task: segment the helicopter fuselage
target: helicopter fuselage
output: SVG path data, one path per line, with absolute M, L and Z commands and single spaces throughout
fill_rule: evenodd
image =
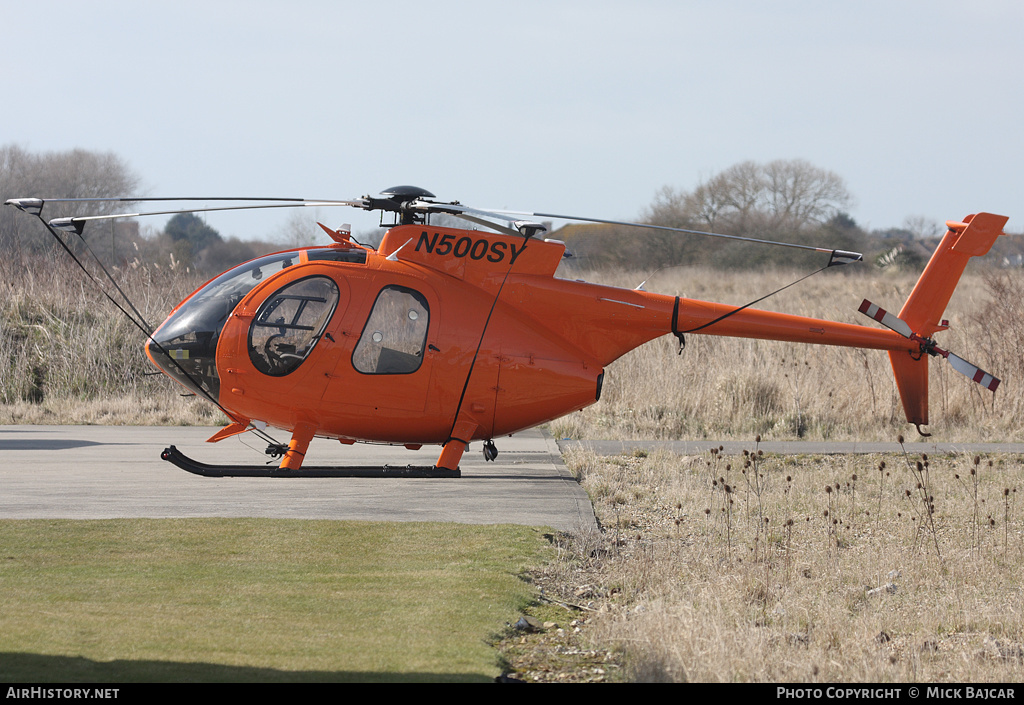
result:
M 378 441 L 413 445 L 489 439 L 542 423 L 593 403 L 599 398 L 604 365 L 636 346 L 665 332 L 672 310 L 653 310 L 628 292 L 602 298 L 603 287 L 552 278 L 565 249 L 561 243 L 408 224 L 390 229 L 376 252 L 347 243 L 275 254 L 249 262 L 207 283 L 179 305 L 147 343 L 151 361 L 194 392 L 213 397 L 238 425 L 256 421 L 287 430 L 311 429 L 315 435 L 351 441 Z
M 227 437 L 256 422 L 291 431 L 298 453 L 291 462 L 295 467 L 313 435 L 342 440 L 461 447 L 473 440 L 488 440 L 538 425 L 594 403 L 600 398 L 605 366 L 632 349 L 660 335 L 689 331 L 733 311 L 734 307 L 553 277 L 566 249 L 561 242 L 414 224 L 389 229 L 376 251 L 340 238 L 337 244 L 274 254 L 245 263 L 207 283 L 179 305 L 146 345 L 152 362 L 193 391 L 213 399 L 231 417 L 232 424 L 211 440 Z M 890 331 L 746 309 L 709 326 L 703 333 L 913 351 L 916 345 Z M 452 450 L 438 465 L 456 464 L 462 450 Z

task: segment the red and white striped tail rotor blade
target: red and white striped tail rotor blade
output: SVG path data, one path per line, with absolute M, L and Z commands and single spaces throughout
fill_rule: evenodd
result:
M 1001 380 L 954 354 L 938 348 L 932 341 L 924 339 L 914 334 L 909 325 L 903 320 L 865 299 L 859 307 L 859 311 L 908 339 L 922 341 L 922 350 L 932 355 L 940 355 L 946 358 L 956 371 L 984 387 L 994 392 L 1000 384 Z
M 950 352 L 947 358 L 955 370 L 991 391 L 995 391 L 1001 380 L 986 372 L 969 362 Z
M 913 332 L 907 323 L 895 315 L 890 313 L 876 305 L 865 299 L 859 307 L 859 311 L 910 340 L 913 336 Z

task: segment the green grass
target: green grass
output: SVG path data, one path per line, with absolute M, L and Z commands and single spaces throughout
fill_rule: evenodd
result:
M 519 577 L 523 568 L 544 561 L 549 545 L 540 530 L 531 527 L 245 519 L 186 519 L 180 520 L 0 521 L 0 682 L 291 681 L 487 681 L 500 672 L 493 639 L 532 599 L 531 586 Z

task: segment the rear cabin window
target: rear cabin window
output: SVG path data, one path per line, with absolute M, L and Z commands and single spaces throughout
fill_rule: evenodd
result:
M 339 301 L 339 290 L 334 281 L 327 277 L 315 276 L 290 283 L 270 296 L 259 309 L 250 327 L 248 344 L 250 359 L 258 371 L 271 376 L 284 376 L 294 371 L 308 356 L 321 337 Z
M 417 371 L 422 364 L 429 322 L 429 308 L 426 300 L 420 293 L 404 287 L 392 286 L 383 289 L 378 296 L 362 334 L 353 354 L 353 366 L 357 371 L 367 374 L 407 374 Z

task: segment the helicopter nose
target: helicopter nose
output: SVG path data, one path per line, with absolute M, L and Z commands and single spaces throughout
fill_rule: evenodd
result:
M 146 350 L 150 359 L 158 368 L 192 391 L 217 403 L 219 395 L 219 378 L 216 366 L 216 351 L 221 332 L 229 316 L 242 299 L 258 284 L 274 274 L 294 265 L 300 258 L 295 252 L 284 252 L 265 256 L 239 265 L 215 278 L 184 301 L 147 341 Z
M 206 301 L 193 306 L 190 298 L 150 337 L 146 344 L 146 352 L 151 361 L 162 371 L 196 394 L 217 401 L 219 393 L 219 378 L 216 367 L 216 349 L 221 330 L 230 312 L 221 302 Z

